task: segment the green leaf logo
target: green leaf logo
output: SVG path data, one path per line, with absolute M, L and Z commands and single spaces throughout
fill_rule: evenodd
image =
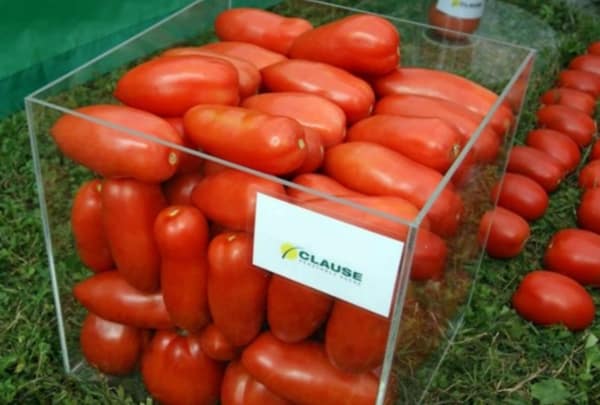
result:
M 451 5 L 452 7 L 456 7 L 460 6 L 460 0 L 452 0 Z
M 298 251 L 299 247 L 295 246 L 292 244 L 288 242 L 284 243 L 280 246 L 280 251 L 282 254 L 282 259 L 292 260 L 296 260 L 298 257 Z

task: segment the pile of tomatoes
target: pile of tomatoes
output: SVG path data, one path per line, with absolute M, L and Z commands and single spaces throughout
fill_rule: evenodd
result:
M 88 362 L 105 374 L 123 375 L 139 370 L 149 393 L 161 403 L 174 404 L 371 404 L 376 399 L 390 320 L 252 265 L 254 213 L 257 192 L 262 192 L 404 241 L 408 227 L 275 181 L 273 175 L 412 222 L 498 97 L 486 88 L 455 74 L 424 68 L 399 67 L 400 36 L 393 24 L 378 16 L 357 14 L 315 28 L 307 21 L 256 9 L 231 9 L 219 15 L 214 26 L 221 41 L 198 47 L 176 47 L 127 71 L 118 81 L 114 95 L 122 104 L 79 107 L 77 115 L 63 115 L 50 131 L 61 152 L 99 176 L 80 186 L 72 205 L 72 228 L 80 261 L 96 274 L 73 286 L 74 297 L 89 311 L 80 333 L 81 349 Z M 448 255 L 447 239 L 457 234 L 465 208 L 456 186 L 468 180 L 473 166 L 496 160 L 504 134 L 515 123 L 512 109 L 502 104 L 462 165 L 436 200 L 418 232 L 411 276 L 413 280 L 442 279 Z M 219 159 L 204 159 L 181 152 L 180 147 L 198 149 Z M 261 176 L 235 169 L 233 163 L 261 172 Z M 360 325 L 360 333 L 350 333 L 347 325 Z

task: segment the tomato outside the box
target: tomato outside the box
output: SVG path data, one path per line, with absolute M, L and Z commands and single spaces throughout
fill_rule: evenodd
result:
M 551 192 L 557 189 L 565 174 L 565 170 L 561 164 L 545 152 L 529 146 L 525 146 L 517 145 L 512 148 L 509 154 L 507 169 L 508 173 L 514 173 L 523 175 L 532 179 L 542 186 L 546 192 Z
M 544 255 L 544 263 L 547 269 L 563 274 L 575 280 L 584 285 L 600 286 L 600 235 L 590 231 L 581 229 L 572 228 L 570 229 L 563 229 L 555 233 L 552 237 Z
M 594 232 L 600 235 L 600 188 L 594 188 L 592 189 L 586 190 L 581 198 L 581 202 L 577 211 L 577 215 L 578 223 L 580 227 Z
M 547 209 L 549 202 L 549 197 L 543 187 L 529 177 L 523 175 L 512 173 L 505 173 L 501 186 L 499 182 L 495 184 L 491 191 L 491 200 L 493 204 L 497 201 L 498 205 L 511 211 L 530 221 L 535 220 L 543 216 Z
M 511 211 L 501 207 L 496 207 L 495 209 L 487 211 L 482 217 L 478 234 L 478 240 L 481 246 L 485 246 L 486 252 L 492 257 L 505 259 L 515 257 L 521 253 L 530 235 L 530 227 L 526 220 Z
M 597 129 L 595 121 L 585 113 L 573 108 L 560 105 L 548 105 L 539 109 L 537 113 L 538 122 L 541 126 L 561 132 L 570 137 L 581 147 L 585 147 L 591 143 Z
M 594 114 L 596 103 L 595 98 L 589 94 L 579 90 L 562 87 L 557 87 L 544 92 L 540 99 L 541 103 L 549 105 L 554 104 L 564 105 L 573 108 L 580 110 L 590 116 Z
M 560 132 L 549 129 L 537 129 L 529 132 L 525 142 L 527 145 L 543 151 L 560 163 L 567 173 L 574 171 L 581 161 L 581 153 L 577 144 L 572 138 Z
M 580 172 L 578 180 L 579 185 L 583 190 L 593 188 L 600 187 L 600 160 L 592 160 L 585 165 Z
M 559 86 L 582 91 L 589 94 L 596 99 L 600 96 L 600 75 L 590 72 L 580 70 L 566 69 L 559 72 L 558 83 Z

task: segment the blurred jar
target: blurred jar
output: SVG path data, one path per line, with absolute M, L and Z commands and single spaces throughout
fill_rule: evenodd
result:
M 434 30 L 437 35 L 445 39 L 457 41 L 464 41 L 467 37 L 460 33 L 469 34 L 474 33 L 478 27 L 484 10 L 485 0 L 436 0 L 431 3 L 428 13 L 428 21 L 431 26 L 452 30 L 458 32 L 453 32 L 441 30 Z

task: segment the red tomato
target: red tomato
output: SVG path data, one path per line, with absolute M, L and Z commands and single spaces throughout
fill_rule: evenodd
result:
M 547 268 L 570 277 L 575 280 L 584 285 L 600 286 L 600 235 L 590 231 L 578 229 L 562 229 L 553 235 L 544 257 L 544 263 Z
M 571 69 L 585 71 L 600 75 L 600 55 L 589 54 L 585 54 L 574 57 L 570 62 L 568 67 Z
M 588 292 L 578 283 L 570 278 L 557 273 L 543 270 L 529 272 L 522 280 L 512 299 L 513 305 L 518 313 L 524 318 L 537 324 L 544 325 L 562 324 L 572 330 L 579 330 L 587 328 L 593 322 L 595 314 L 594 302 Z
M 285 342 L 292 343 L 299 342 L 311 336 L 326 321 L 333 303 L 333 298 L 321 292 L 283 277 L 274 274 L 271 278 L 268 289 L 267 302 L 267 318 L 271 332 L 277 338 Z
M 101 318 L 122 324 L 147 329 L 161 329 L 170 328 L 174 326 L 166 309 L 162 294 L 158 293 L 145 293 L 135 289 L 116 271 L 110 271 L 97 274 L 75 285 L 73 291 L 75 298 L 87 309 Z
M 585 191 L 582 197 L 577 213 L 578 223 L 580 227 L 594 232 L 600 235 L 600 188 L 593 188 Z
M 478 241 L 480 245 L 485 246 L 486 251 L 491 257 L 500 258 L 511 258 L 520 254 L 524 247 L 530 235 L 530 227 L 526 220 L 511 211 L 501 207 L 496 207 L 495 209 L 487 211 L 483 216 L 480 222 L 478 237 Z
M 263 112 L 268 114 L 285 116 L 296 120 L 303 126 L 314 130 L 320 135 L 324 147 L 329 147 L 342 142 L 346 133 L 346 118 L 343 110 L 336 104 L 323 97 L 317 95 L 297 92 L 278 92 L 276 93 L 266 93 L 255 95 L 244 100 L 241 105 L 243 107 Z
M 200 346 L 203 352 L 212 359 L 220 361 L 230 361 L 237 357 L 239 353 L 239 348 L 232 345 L 227 339 L 225 335 L 221 332 L 217 326 L 211 323 L 207 327 L 203 329 L 200 335 Z
M 155 400 L 165 405 L 184 405 L 188 404 L 213 405 L 218 403 L 224 370 L 222 364 L 209 358 L 201 349 L 198 335 L 179 336 L 176 331 L 158 331 L 145 351 L 142 357 L 141 368 L 142 379 L 148 391 Z
M 444 240 L 435 234 L 423 228 L 418 230 L 410 277 L 411 280 L 420 281 L 432 279 L 437 281 L 443 277 L 448 255 L 448 248 Z
M 221 54 L 245 60 L 253 64 L 257 69 L 261 70 L 268 66 L 287 59 L 284 55 L 271 51 L 267 49 L 250 43 L 235 41 L 221 41 L 223 42 L 210 43 L 202 46 L 197 49 L 212 51 Z
M 600 160 L 593 160 L 584 166 L 580 172 L 578 180 L 580 187 L 585 190 L 592 188 L 600 187 Z
M 95 272 L 107 271 L 114 268 L 114 263 L 106 235 L 104 230 L 102 218 L 102 185 L 100 180 L 94 179 L 83 183 L 78 190 L 74 198 L 71 213 L 71 227 L 75 241 L 76 249 L 79 256 L 83 264 Z
M 491 199 L 493 203 L 497 201 L 498 205 L 511 211 L 530 221 L 537 219 L 544 215 L 548 206 L 549 198 L 543 187 L 529 177 L 513 173 L 506 173 L 503 178 L 501 187 L 499 182 L 495 184 L 491 191 Z
M 205 152 L 230 161 L 272 174 L 284 174 L 292 172 L 301 166 L 306 158 L 307 153 L 303 127 L 293 119 L 280 116 L 275 116 L 243 108 L 212 105 L 200 105 L 189 110 L 184 117 L 184 126 L 192 141 Z
M 144 182 L 161 182 L 172 176 L 178 167 L 180 156 L 179 151 L 152 141 L 75 116 L 66 113 L 56 122 L 50 131 L 61 152 L 74 161 L 105 177 L 132 177 Z M 162 140 L 180 145 L 182 144 L 180 137 L 170 124 L 164 120 L 147 112 L 124 106 L 112 105 L 95 105 L 76 109 L 76 112 L 116 125 L 150 135 Z M 85 134 L 85 142 L 82 141 L 82 134 Z
M 239 94 L 242 99 L 255 94 L 258 90 L 260 85 L 261 79 L 260 73 L 256 67 L 251 63 L 245 60 L 231 56 L 229 56 L 205 49 L 202 49 L 198 47 L 178 47 L 167 50 L 161 56 L 170 56 L 193 55 L 207 56 L 225 60 L 233 65 L 237 71 L 238 75 Z
M 206 160 L 204 164 L 204 169 L 203 171 L 205 176 L 207 177 L 213 174 L 219 173 L 219 172 L 230 169 L 230 167 L 221 164 L 210 160 Z
M 589 45 L 587 49 L 588 53 L 593 54 L 600 55 L 600 41 L 596 41 L 589 44 Z
M 161 256 L 160 278 L 162 291 L 166 307 L 174 324 L 180 328 L 193 332 L 198 331 L 209 323 L 210 318 L 207 295 L 207 281 L 208 265 L 206 256 L 208 241 L 208 224 L 202 213 L 195 206 L 169 206 L 159 213 L 154 224 L 154 234 Z
M 80 334 L 80 340 L 81 350 L 87 362 L 91 365 L 99 370 L 103 373 L 113 375 L 127 375 L 135 370 L 139 357 L 142 351 L 142 347 L 144 331 L 137 328 L 105 320 L 89 312 L 83 323 Z
M 581 153 L 577 144 L 572 138 L 560 132 L 549 129 L 537 129 L 529 132 L 525 141 L 527 145 L 543 151 L 560 163 L 566 173 L 574 171 L 579 164 L 581 159 Z
M 104 228 L 117 269 L 131 285 L 140 290 L 150 292 L 158 290 L 160 282 L 160 256 L 153 235 L 153 229 L 154 221 L 160 210 L 166 206 L 166 202 L 159 185 L 144 183 L 129 179 L 106 179 L 103 185 L 102 199 Z
M 319 191 L 328 195 L 332 195 L 338 197 L 364 197 L 365 195 L 357 192 L 346 187 L 330 177 L 321 174 L 313 173 L 306 173 L 298 176 L 293 179 L 293 182 L 302 186 Z M 292 198 L 293 202 L 297 203 L 310 200 L 321 199 L 318 195 L 303 191 L 297 188 L 289 187 L 287 189 L 287 195 Z
M 327 323 L 325 339 L 325 348 L 329 359 L 335 366 L 345 371 L 356 373 L 368 372 L 382 364 L 384 358 L 390 323 L 388 319 L 346 302 L 337 300 L 334 305 L 331 315 Z M 349 333 L 349 325 L 360 325 L 361 333 Z
M 391 195 L 403 198 L 415 205 L 419 209 L 423 207 L 442 179 L 442 175 L 434 170 L 416 163 L 392 150 L 379 145 L 363 142 L 350 142 L 334 146 L 326 151 L 324 166 L 324 172 L 344 185 L 360 192 L 372 195 Z M 451 188 L 447 188 L 442 191 L 429 211 L 428 216 L 431 221 L 432 230 L 442 236 L 449 236 L 455 233 L 462 217 L 463 205 L 461 198 Z
M 179 166 L 178 164 L 177 173 L 186 173 L 197 172 L 201 170 L 203 165 L 203 160 L 196 156 L 181 151 Z M 196 149 L 195 145 L 191 141 L 185 133 L 183 125 L 183 118 L 179 117 L 164 118 L 165 120 L 170 123 L 180 136 L 183 146 L 190 149 Z
M 580 147 L 586 146 L 590 144 L 596 132 L 596 125 L 594 120 L 586 114 L 578 110 L 568 107 L 560 105 L 549 105 L 539 109 L 537 113 L 538 122 L 541 126 L 556 130 L 565 134 L 572 138 Z
M 304 128 L 304 136 L 306 144 L 306 157 L 302 165 L 295 170 L 292 174 L 292 176 L 304 173 L 310 173 L 318 170 L 322 163 L 324 158 L 324 148 L 319 134 L 311 128 Z
M 312 60 L 336 66 L 356 74 L 377 75 L 386 74 L 395 69 L 400 60 L 399 50 L 400 42 L 400 37 L 394 25 L 387 20 L 379 16 L 364 14 L 357 14 L 342 18 L 305 32 L 296 38 L 289 51 L 289 57 L 296 59 Z
M 233 8 L 222 12 L 218 15 L 215 21 L 215 31 L 220 40 L 227 41 L 239 41 L 252 43 L 281 54 L 286 54 L 296 38 L 303 33 L 312 29 L 312 24 L 307 20 L 300 18 L 290 18 L 271 12 L 255 8 Z
M 242 230 L 253 231 L 254 223 L 257 191 L 273 196 L 285 196 L 285 190 L 281 184 L 255 176 L 233 169 L 226 169 L 203 179 L 194 189 L 192 193 L 192 201 L 209 219 L 227 228 L 235 230 Z
M 210 309 L 214 323 L 234 346 L 244 346 L 251 342 L 259 333 L 265 318 L 267 290 L 269 279 L 269 273 L 253 265 L 252 258 L 253 241 L 251 235 L 238 232 L 225 232 L 214 237 L 209 244 L 208 253 L 209 266 L 208 281 L 208 297 Z
M 565 171 L 559 162 L 546 153 L 532 147 L 518 145 L 513 147 L 510 153 L 507 167 L 507 171 L 511 173 L 522 174 L 532 179 L 542 186 L 547 192 L 551 192 L 557 189 L 561 181 L 565 174 Z
M 362 141 L 376 143 L 387 147 L 417 162 L 443 173 L 449 168 L 461 151 L 463 140 L 461 133 L 453 126 L 438 118 L 424 118 L 387 115 L 376 115 L 360 121 L 350 128 L 347 137 L 349 141 Z
M 541 103 L 547 105 L 558 104 L 577 109 L 589 115 L 593 115 L 596 103 L 594 97 L 582 91 L 563 87 L 555 88 L 546 91 L 540 98 Z
M 425 96 L 442 99 L 456 103 L 478 114 L 482 117 L 486 116 L 498 98 L 497 94 L 475 82 L 461 76 L 445 71 L 424 68 L 402 67 L 385 76 L 376 78 L 373 82 L 374 88 L 378 96 L 399 95 L 414 95 Z M 508 106 L 502 104 L 492 118 L 491 125 L 498 134 L 504 134 L 511 126 L 514 121 L 514 116 Z
M 163 116 L 181 116 L 189 109 L 198 104 L 214 104 L 237 105 L 239 101 L 239 95 L 238 74 L 236 68 L 229 62 L 218 57 L 191 55 L 159 57 L 143 63 L 128 71 L 118 82 L 114 93 L 115 97 L 125 104 Z
M 221 405 L 293 405 L 292 402 L 286 400 L 274 394 L 247 372 L 241 363 L 236 361 L 230 363 L 226 369 L 221 390 Z
M 562 87 L 570 88 L 587 93 L 597 99 L 600 95 L 600 75 L 580 70 L 566 69 L 559 72 L 558 84 Z
M 267 332 L 260 336 L 246 348 L 242 355 L 242 364 L 248 371 L 254 377 L 274 393 L 295 403 L 303 404 L 352 405 L 374 405 L 377 396 L 378 380 L 371 372 L 358 374 L 345 372 L 334 367 L 329 361 L 322 345 L 318 343 L 310 341 L 299 343 L 285 343 L 278 340 L 271 334 Z
M 589 158 L 591 161 L 594 160 L 600 160 L 600 142 L 598 141 L 596 141 L 593 146 L 591 150 L 591 152 Z
M 349 123 L 353 123 L 370 115 L 375 99 L 373 91 L 368 83 L 342 69 L 322 63 L 302 60 L 286 60 L 267 67 L 261 71 L 264 85 L 273 92 L 301 92 L 319 95 L 338 105 L 344 112 Z
M 192 193 L 195 186 L 205 177 L 203 173 L 196 172 L 194 173 L 186 173 L 177 175 L 162 185 L 163 192 L 169 205 L 192 205 Z
M 463 138 L 463 145 L 471 138 L 479 126 L 483 117 L 465 108 L 461 105 L 448 101 L 425 96 L 413 95 L 391 95 L 382 98 L 376 105 L 375 114 L 388 114 L 411 117 L 432 118 L 438 118 L 455 127 L 461 134 Z M 488 162 L 495 160 L 500 149 L 501 138 L 497 133 L 485 126 L 473 148 L 474 158 L 479 161 Z

